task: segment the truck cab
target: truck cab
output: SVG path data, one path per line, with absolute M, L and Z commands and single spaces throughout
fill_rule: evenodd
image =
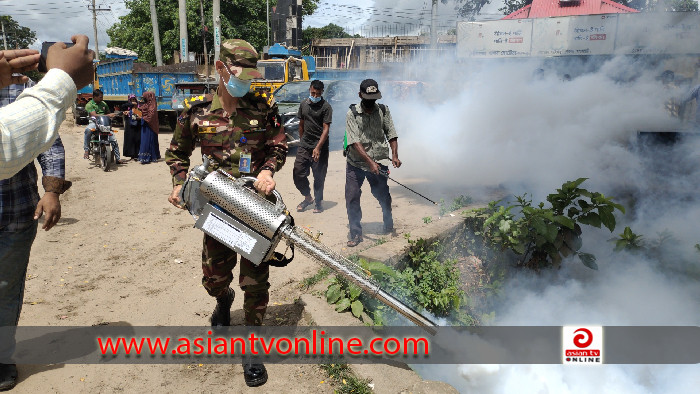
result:
M 263 59 L 258 61 L 257 66 L 258 71 L 262 74 L 263 78 L 253 80 L 251 86 L 251 91 L 267 92 L 271 92 L 288 82 L 309 80 L 315 68 L 308 63 L 314 63 L 312 57 L 308 56 L 301 57 L 301 52 L 295 49 L 289 49 L 278 43 L 276 43 L 263 55 Z

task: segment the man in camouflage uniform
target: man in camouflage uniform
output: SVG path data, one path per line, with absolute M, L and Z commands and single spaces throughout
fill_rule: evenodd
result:
M 269 195 L 275 188 L 273 174 L 281 168 L 286 160 L 287 148 L 284 130 L 281 126 L 277 106 L 270 95 L 249 92 L 250 82 L 253 78 L 263 78 L 256 68 L 258 57 L 256 50 L 245 40 L 229 40 L 221 42 L 220 59 L 215 62 L 216 69 L 220 76 L 219 86 L 215 94 L 195 97 L 185 101 L 185 109 L 179 118 L 170 146 L 165 155 L 166 162 L 170 168 L 174 186 L 168 201 L 180 208 L 179 192 L 186 178 L 195 144 L 199 139 L 202 154 L 212 157 L 212 166 L 209 170 L 223 169 L 236 178 L 242 175 L 257 177 L 254 188 Z M 212 326 L 228 326 L 230 322 L 230 309 L 235 293 L 229 286 L 233 278 L 232 271 L 236 264 L 237 254 L 205 233 L 202 253 L 203 285 L 210 295 L 217 298 L 217 305 L 211 317 Z M 269 298 L 269 266 L 264 262 L 257 266 L 241 257 L 239 284 L 244 293 L 245 325 L 258 326 L 262 324 Z M 244 376 L 248 386 L 257 386 L 266 383 L 267 374 L 263 365 L 244 361 Z

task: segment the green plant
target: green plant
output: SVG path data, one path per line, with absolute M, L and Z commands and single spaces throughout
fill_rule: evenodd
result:
M 470 211 L 464 214 L 474 222 L 482 222 L 481 231 L 476 233 L 489 239 L 493 244 L 522 256 L 517 264 L 534 269 L 539 269 L 552 266 L 559 267 L 563 258 L 574 255 L 579 257 L 585 266 L 592 269 L 597 269 L 596 259 L 594 255 L 579 251 L 582 245 L 581 234 L 581 225 L 589 225 L 599 228 L 603 225 L 612 232 L 616 226 L 615 209 L 623 213 L 625 208 L 599 192 L 592 192 L 579 187 L 587 178 L 581 178 L 565 183 L 554 193 L 548 195 L 546 199 L 551 206 L 546 209 L 544 201 L 532 207 L 532 201 L 527 199 L 527 195 L 516 196 L 517 203 L 512 205 L 499 205 L 501 201 L 493 201 L 485 208 Z
M 369 386 L 371 379 L 361 379 L 356 376 L 348 364 L 336 363 L 332 363 L 330 364 L 320 364 L 320 368 L 326 373 L 334 388 L 336 393 L 370 394 L 373 392 Z
M 450 205 L 447 205 L 444 200 L 445 199 L 440 199 L 439 206 L 439 215 L 443 216 L 447 213 L 454 211 L 470 204 L 474 201 L 470 196 L 461 195 L 455 198 L 454 198 Z
M 614 238 L 609 241 L 615 242 L 615 246 L 614 250 L 616 252 L 625 250 L 628 251 L 636 251 L 640 250 L 644 248 L 644 241 L 642 240 L 643 236 L 635 233 L 628 226 L 624 229 L 623 233 L 619 234 L 619 238 Z
M 307 290 L 327 277 L 331 273 L 330 269 L 326 267 L 322 267 L 317 273 L 310 277 L 305 278 L 301 281 L 300 286 L 305 290 Z
M 353 315 L 358 318 L 361 317 L 365 307 L 359 299 L 362 291 L 359 287 L 351 283 L 343 277 L 336 276 L 330 280 L 331 282 L 326 292 L 326 298 L 328 303 L 336 306 L 335 308 L 337 312 L 342 312 L 350 309 Z
M 425 216 L 427 217 L 423 217 L 422 219 L 424 223 L 424 224 L 428 224 L 432 222 L 432 217 L 430 216 Z

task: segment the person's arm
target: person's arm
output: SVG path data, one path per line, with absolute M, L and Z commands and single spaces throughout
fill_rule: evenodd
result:
M 312 152 L 312 159 L 315 161 L 319 161 L 321 149 L 328 139 L 330 127 L 332 120 L 332 107 L 326 101 L 326 109 L 323 114 L 323 120 L 322 118 L 323 126 L 322 133 L 317 144 L 315 148 Z
M 684 105 L 685 104 L 689 102 L 694 99 L 698 99 L 698 95 L 700 91 L 700 85 L 698 85 L 691 89 L 688 93 L 681 101 Z
M 57 69 L 51 69 L 35 87 L 25 90 L 15 102 L 0 109 L 0 179 L 5 179 L 11 177 L 52 145 L 56 138 L 58 129 L 65 117 L 65 113 L 75 100 L 77 93 L 76 85 L 67 72 Z
M 190 157 L 195 146 L 196 136 L 191 129 L 189 115 L 186 109 L 179 118 L 169 147 L 165 153 L 165 160 L 170 169 L 173 185 L 173 189 L 167 200 L 176 207 L 182 208 L 179 193 L 187 177 L 187 173 L 190 165 Z
M 273 104 L 268 113 L 267 135 L 269 136 L 265 144 L 266 153 L 264 162 L 261 166 L 254 186 L 258 191 L 263 192 L 268 195 L 275 189 L 276 183 L 273 178 L 274 173 L 280 170 L 285 163 L 288 150 L 284 129 L 278 111 L 277 105 Z
M 59 196 L 71 186 L 71 182 L 65 180 L 65 151 L 60 136 L 55 141 L 49 150 L 39 155 L 38 160 L 42 169 L 42 183 L 45 193 L 39 201 L 35 211 L 34 220 L 38 220 L 45 212 L 46 216 L 42 229 L 48 231 L 57 223 L 61 216 L 61 206 Z
M 402 163 L 399 159 L 398 154 L 398 143 L 397 138 L 398 138 L 390 112 L 387 105 L 385 108 L 385 113 L 383 119 L 383 129 L 388 142 L 390 146 L 392 152 L 392 156 L 391 161 L 394 168 L 399 168 Z
M 304 131 L 304 112 L 303 110 L 304 102 L 303 100 L 300 104 L 297 116 L 299 119 L 299 127 L 298 131 L 299 135 L 299 142 L 302 139 Z

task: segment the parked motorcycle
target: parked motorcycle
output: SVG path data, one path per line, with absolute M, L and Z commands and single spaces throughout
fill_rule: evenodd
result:
M 110 138 L 113 134 L 110 117 L 105 115 L 100 115 L 91 117 L 91 119 L 97 128 L 91 129 L 91 135 L 89 149 L 89 154 L 92 155 L 96 165 L 101 167 L 105 172 L 109 170 L 110 164 L 115 162 L 115 154 L 112 149 Z

